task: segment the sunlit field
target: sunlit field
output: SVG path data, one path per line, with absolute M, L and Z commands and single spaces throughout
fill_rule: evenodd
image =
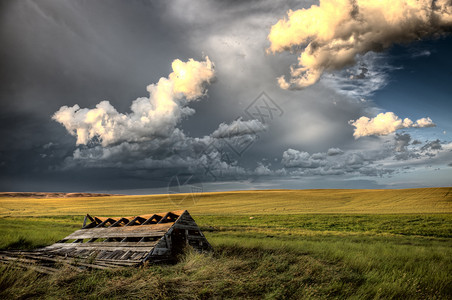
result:
M 89 214 L 114 216 L 137 215 L 153 212 L 182 209 L 188 209 L 191 214 L 199 215 L 260 214 L 323 214 L 327 213 L 376 214 L 435 213 L 452 213 L 452 188 L 428 188 L 422 189 L 387 190 L 280 190 L 204 193 L 192 195 L 182 194 L 142 196 L 121 196 L 103 197 L 38 199 L 22 198 L 0 198 L 0 216 L 44 216 L 79 215 Z
M 203 231 L 215 251 L 210 254 L 197 254 L 188 249 L 177 264 L 74 273 L 64 269 L 52 275 L 42 275 L 30 270 L 24 271 L 9 265 L 0 265 L 0 297 L 5 298 L 122 298 L 194 299 L 217 298 L 266 298 L 270 299 L 299 298 L 318 298 L 389 299 L 393 298 L 446 299 L 452 295 L 452 188 L 433 189 L 364 191 L 352 190 L 273 191 L 215 193 L 198 195 L 194 203 L 192 198 L 175 200 L 174 195 L 55 199 L 0 199 L 0 249 L 30 249 L 50 244 L 79 228 L 83 221 L 83 214 L 114 216 L 126 216 L 187 208 Z

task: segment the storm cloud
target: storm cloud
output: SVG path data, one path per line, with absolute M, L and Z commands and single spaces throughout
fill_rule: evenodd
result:
M 326 68 L 319 83 L 301 91 L 280 89 L 274 78 L 289 69 L 294 57 L 289 52 L 269 56 L 266 50 L 271 45 L 267 37 L 272 28 L 288 10 L 308 10 L 311 5 L 323 7 L 325 1 L 291 1 L 197 1 L 185 0 L 144 2 L 111 0 L 107 6 L 104 2 L 34 0 L 16 1 L 4 0 L 1 5 L 0 28 L 1 55 L 0 118 L 0 190 L 83 191 L 156 187 L 165 190 L 174 176 L 195 176 L 205 184 L 215 182 L 220 189 L 227 184 L 230 188 L 283 187 L 290 181 L 293 187 L 340 187 L 372 181 L 374 187 L 390 176 L 397 176 L 431 166 L 439 168 L 451 162 L 449 136 L 442 131 L 452 132 L 448 114 L 450 102 L 441 100 L 450 93 L 448 79 L 439 75 L 447 66 L 451 46 L 446 38 L 442 44 L 426 40 L 397 51 L 369 52 L 355 56 L 356 63 L 332 72 Z M 371 123 L 383 111 L 412 119 L 411 126 L 380 135 Z M 356 138 L 352 135 L 356 128 L 347 122 L 360 120 L 364 116 L 370 120 L 361 127 L 374 134 Z M 402 82 L 400 75 L 421 73 L 422 85 L 411 77 Z M 435 185 L 438 177 L 430 176 L 428 183 L 421 179 L 421 184 Z M 303 50 L 302 44 L 291 46 L 294 52 Z M 418 130 L 412 128 L 431 126 L 434 120 L 437 127 Z M 425 73 L 421 66 L 427 66 L 431 73 Z M 427 51 L 429 55 L 412 55 Z

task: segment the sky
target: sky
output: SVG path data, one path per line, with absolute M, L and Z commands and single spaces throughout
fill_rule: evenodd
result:
M 257 1 L 191 1 L 185 0 L 167 1 L 5 0 L 0 3 L 0 191 L 118 192 L 131 194 L 262 189 L 363 188 L 405 188 L 451 186 L 452 177 L 452 0 L 391 1 L 387 0 Z

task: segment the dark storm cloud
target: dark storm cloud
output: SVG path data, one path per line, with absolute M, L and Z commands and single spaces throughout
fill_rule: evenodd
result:
M 283 153 L 282 158 L 283 171 L 276 172 L 272 172 L 272 176 L 278 173 L 286 176 L 314 176 L 325 175 L 332 176 L 351 175 L 378 176 L 393 175 L 415 167 L 429 165 L 444 166 L 452 156 L 452 143 L 444 143 L 442 147 L 439 140 L 430 142 L 428 141 L 422 146 L 410 146 L 411 135 L 405 133 L 403 134 L 396 134 L 392 137 L 380 138 L 376 138 L 372 146 L 367 149 L 353 150 L 330 149 L 325 153 L 317 153 L 311 154 L 307 152 L 293 149 L 288 149 Z M 338 151 L 340 155 L 330 155 L 327 153 L 336 153 Z M 433 151 L 426 152 L 426 148 Z
M 407 146 L 408 146 L 411 140 L 411 136 L 410 135 L 406 133 L 404 134 L 400 134 L 396 133 L 395 138 L 396 145 L 395 146 L 395 150 L 398 152 L 403 152 L 407 150 Z
M 8 7 L 8 12 L 2 19 L 2 45 L 8 45 L 2 48 L 5 53 L 4 60 L 6 67 L 2 72 L 9 75 L 9 84 L 17 99 L 16 104 L 26 103 L 26 107 L 38 108 L 68 104 L 76 101 L 81 105 L 91 104 L 93 100 L 109 98 L 115 105 L 125 94 L 138 92 L 156 75 L 155 70 L 168 70 L 167 64 L 158 59 L 156 53 L 161 58 L 167 56 L 170 60 L 174 55 L 172 44 L 177 46 L 177 40 L 165 31 L 154 30 L 161 21 L 158 14 L 152 7 L 140 5 L 136 2 L 126 3 L 115 1 L 104 7 L 98 3 L 85 4 L 79 1 L 16 1 Z M 137 22 L 127 22 L 132 18 Z M 121 110 L 123 105 L 119 104 Z
M 217 29 L 222 26 L 217 18 L 205 13 L 188 21 L 175 18 L 175 14 L 190 18 L 202 11 L 195 8 L 199 3 L 187 2 L 168 4 L 164 1 L 151 3 L 114 1 L 105 6 L 99 2 L 89 4 L 77 1 L 39 1 L 16 2 L 10 1 L 5 6 L 8 11 L 1 18 L 2 48 L 2 67 L 1 76 L 5 79 L 1 91 L 1 111 L 6 115 L 0 119 L 1 129 L 7 131 L 3 136 L 9 152 L 2 154 L 2 175 L 19 175 L 36 168 L 35 176 L 43 175 L 43 169 L 51 169 L 55 172 L 63 172 L 59 165 L 67 166 L 70 161 L 84 161 L 73 164 L 72 172 L 80 172 L 93 166 L 105 168 L 107 174 L 112 174 L 107 168 L 116 166 L 123 167 L 125 160 L 136 167 L 146 156 L 151 162 L 153 156 L 164 161 L 168 158 L 150 145 L 136 145 L 132 146 L 148 152 L 132 151 L 133 156 L 115 149 L 81 148 L 74 152 L 74 138 L 70 137 L 55 123 L 49 122 L 49 118 L 60 106 L 77 104 L 83 107 L 92 107 L 101 100 L 107 100 L 121 112 L 127 110 L 131 100 L 143 95 L 144 87 L 168 72 L 168 63 L 175 58 L 200 57 L 205 49 L 189 46 L 194 33 L 199 33 L 201 39 L 212 33 L 208 27 L 196 27 L 196 20 L 205 21 L 211 25 L 218 24 Z M 212 2 L 201 4 L 217 10 L 217 16 L 227 16 L 221 21 L 226 24 L 246 16 L 250 8 L 256 15 L 274 10 L 277 6 L 269 0 L 266 5 L 236 3 Z M 193 135 L 204 136 L 203 130 L 210 127 L 212 133 L 218 126 L 218 116 L 207 112 L 225 110 L 208 107 L 204 109 L 201 105 L 202 121 L 184 124 Z M 38 148 L 50 142 L 58 144 L 60 155 L 42 153 Z M 92 165 L 87 163 L 87 154 L 102 153 L 105 160 L 91 161 Z M 226 125 L 239 115 L 234 114 L 223 119 Z M 235 96 L 215 94 L 215 98 L 221 100 Z M 149 169 L 158 167 L 158 163 L 148 162 Z M 126 142 L 123 150 L 132 147 Z M 21 164 L 12 163 L 20 157 Z M 9 189 L 5 183 L 1 189 Z M 96 175 L 103 174 L 100 168 Z M 181 148 L 180 152 L 191 152 Z M 185 140 L 178 141 L 182 146 Z M 220 15 L 220 11 L 229 13 Z M 279 8 L 282 12 L 287 8 Z M 137 163 L 130 163 L 136 159 Z M 263 35 L 266 29 L 262 28 Z
M 437 139 L 437 140 L 426 143 L 425 145 L 421 147 L 421 151 L 434 150 L 441 150 L 442 148 L 441 143 L 439 139 Z
M 395 159 L 398 160 L 407 160 L 413 158 L 419 158 L 420 156 L 421 155 L 416 152 L 418 151 L 413 151 L 410 149 L 408 149 L 411 139 L 411 135 L 407 133 L 401 133 L 403 134 L 396 133 L 394 137 L 394 143 Z
M 292 149 L 289 149 L 283 153 L 282 162 L 288 174 L 293 176 L 297 175 L 299 176 L 342 175 L 349 174 L 371 176 L 380 176 L 393 173 L 394 169 L 383 167 L 377 162 L 387 157 L 390 154 L 383 149 L 376 151 L 350 151 L 344 152 L 339 156 L 332 156 L 325 153 L 317 153 L 311 154 Z
M 338 148 L 330 148 L 329 150 L 328 148 L 327 155 L 329 156 L 333 156 L 340 155 L 344 153 L 345 152 Z
M 2 1 L 0 20 L 0 50 L 1 64 L 0 77 L 2 81 L 0 88 L 0 132 L 3 138 L 1 145 L 1 171 L 6 180 L 2 180 L 1 190 L 11 190 L 8 183 L 16 178 L 19 182 L 27 173 L 27 184 L 38 178 L 49 177 L 47 167 L 60 163 L 62 156 L 41 157 L 40 147 L 50 142 L 58 142 L 59 151 L 70 157 L 74 149 L 74 138 L 67 136 L 66 131 L 48 118 L 62 105 L 70 105 L 77 103 L 83 106 L 91 106 L 106 98 L 119 109 L 124 111 L 130 103 L 125 103 L 122 99 L 133 99 L 142 94 L 146 85 L 168 71 L 168 63 L 175 57 L 184 57 L 178 45 L 184 41 L 180 39 L 180 31 L 166 21 L 159 11 L 166 4 L 156 3 L 110 1 L 107 7 L 100 2 L 62 1 Z M 50 181 L 41 188 L 53 187 Z
M 364 56 L 359 67 L 347 70 L 333 78 L 325 78 L 318 84 L 299 93 L 279 89 L 274 79 L 275 74 L 281 74 L 294 62 L 289 55 L 269 56 L 264 51 L 270 45 L 266 39 L 271 26 L 290 9 L 308 8 L 314 1 L 155 1 L 151 2 L 137 1 L 70 1 L 2 1 L 0 9 L 0 56 L 2 68 L 0 72 L 0 129 L 3 139 L 0 149 L 0 190 L 97 190 L 166 187 L 175 174 L 197 174 L 206 181 L 214 182 L 241 180 L 249 186 L 260 177 L 285 179 L 298 176 L 315 186 L 313 177 L 346 178 L 341 176 L 372 176 L 389 174 L 403 163 L 394 159 L 396 140 L 370 137 L 358 142 L 353 139 L 353 129 L 346 122 L 364 115 L 376 115 L 380 110 L 374 103 L 360 99 L 385 86 L 390 68 L 381 57 Z M 177 125 L 163 135 L 144 140 L 121 139 L 104 146 L 92 139 L 85 145 L 76 146 L 77 137 L 69 135 L 64 127 L 50 119 L 62 106 L 92 109 L 103 100 L 108 101 L 120 117 L 129 113 L 132 100 L 147 96 L 146 87 L 171 73 L 171 62 L 178 58 L 185 62 L 190 58 L 200 61 L 206 54 L 215 64 L 217 81 L 210 86 L 207 95 L 198 102 L 191 102 L 184 107 L 191 111 L 176 121 Z M 260 123 L 245 112 L 264 105 L 254 102 L 264 90 L 283 112 L 270 120 Z M 283 159 L 283 155 L 289 148 L 298 150 L 298 160 Z M 428 150 L 438 158 L 448 149 L 444 146 L 442 150 Z M 415 151 L 408 146 L 401 146 L 408 153 Z M 363 186 L 378 186 L 366 181 Z M 308 153 L 304 162 L 300 153 Z M 405 160 L 412 162 L 413 155 Z

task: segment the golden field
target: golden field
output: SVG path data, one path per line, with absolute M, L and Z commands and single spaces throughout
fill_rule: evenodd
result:
M 0 198 L 0 216 L 31 216 L 82 215 L 87 214 L 116 216 L 133 215 L 181 209 L 187 209 L 195 215 L 266 214 L 369 214 L 452 213 L 452 186 L 451 187 L 433 188 L 387 190 L 279 190 L 223 192 L 192 194 L 92 197 L 66 198 L 45 198 L 41 199 L 27 198 Z

